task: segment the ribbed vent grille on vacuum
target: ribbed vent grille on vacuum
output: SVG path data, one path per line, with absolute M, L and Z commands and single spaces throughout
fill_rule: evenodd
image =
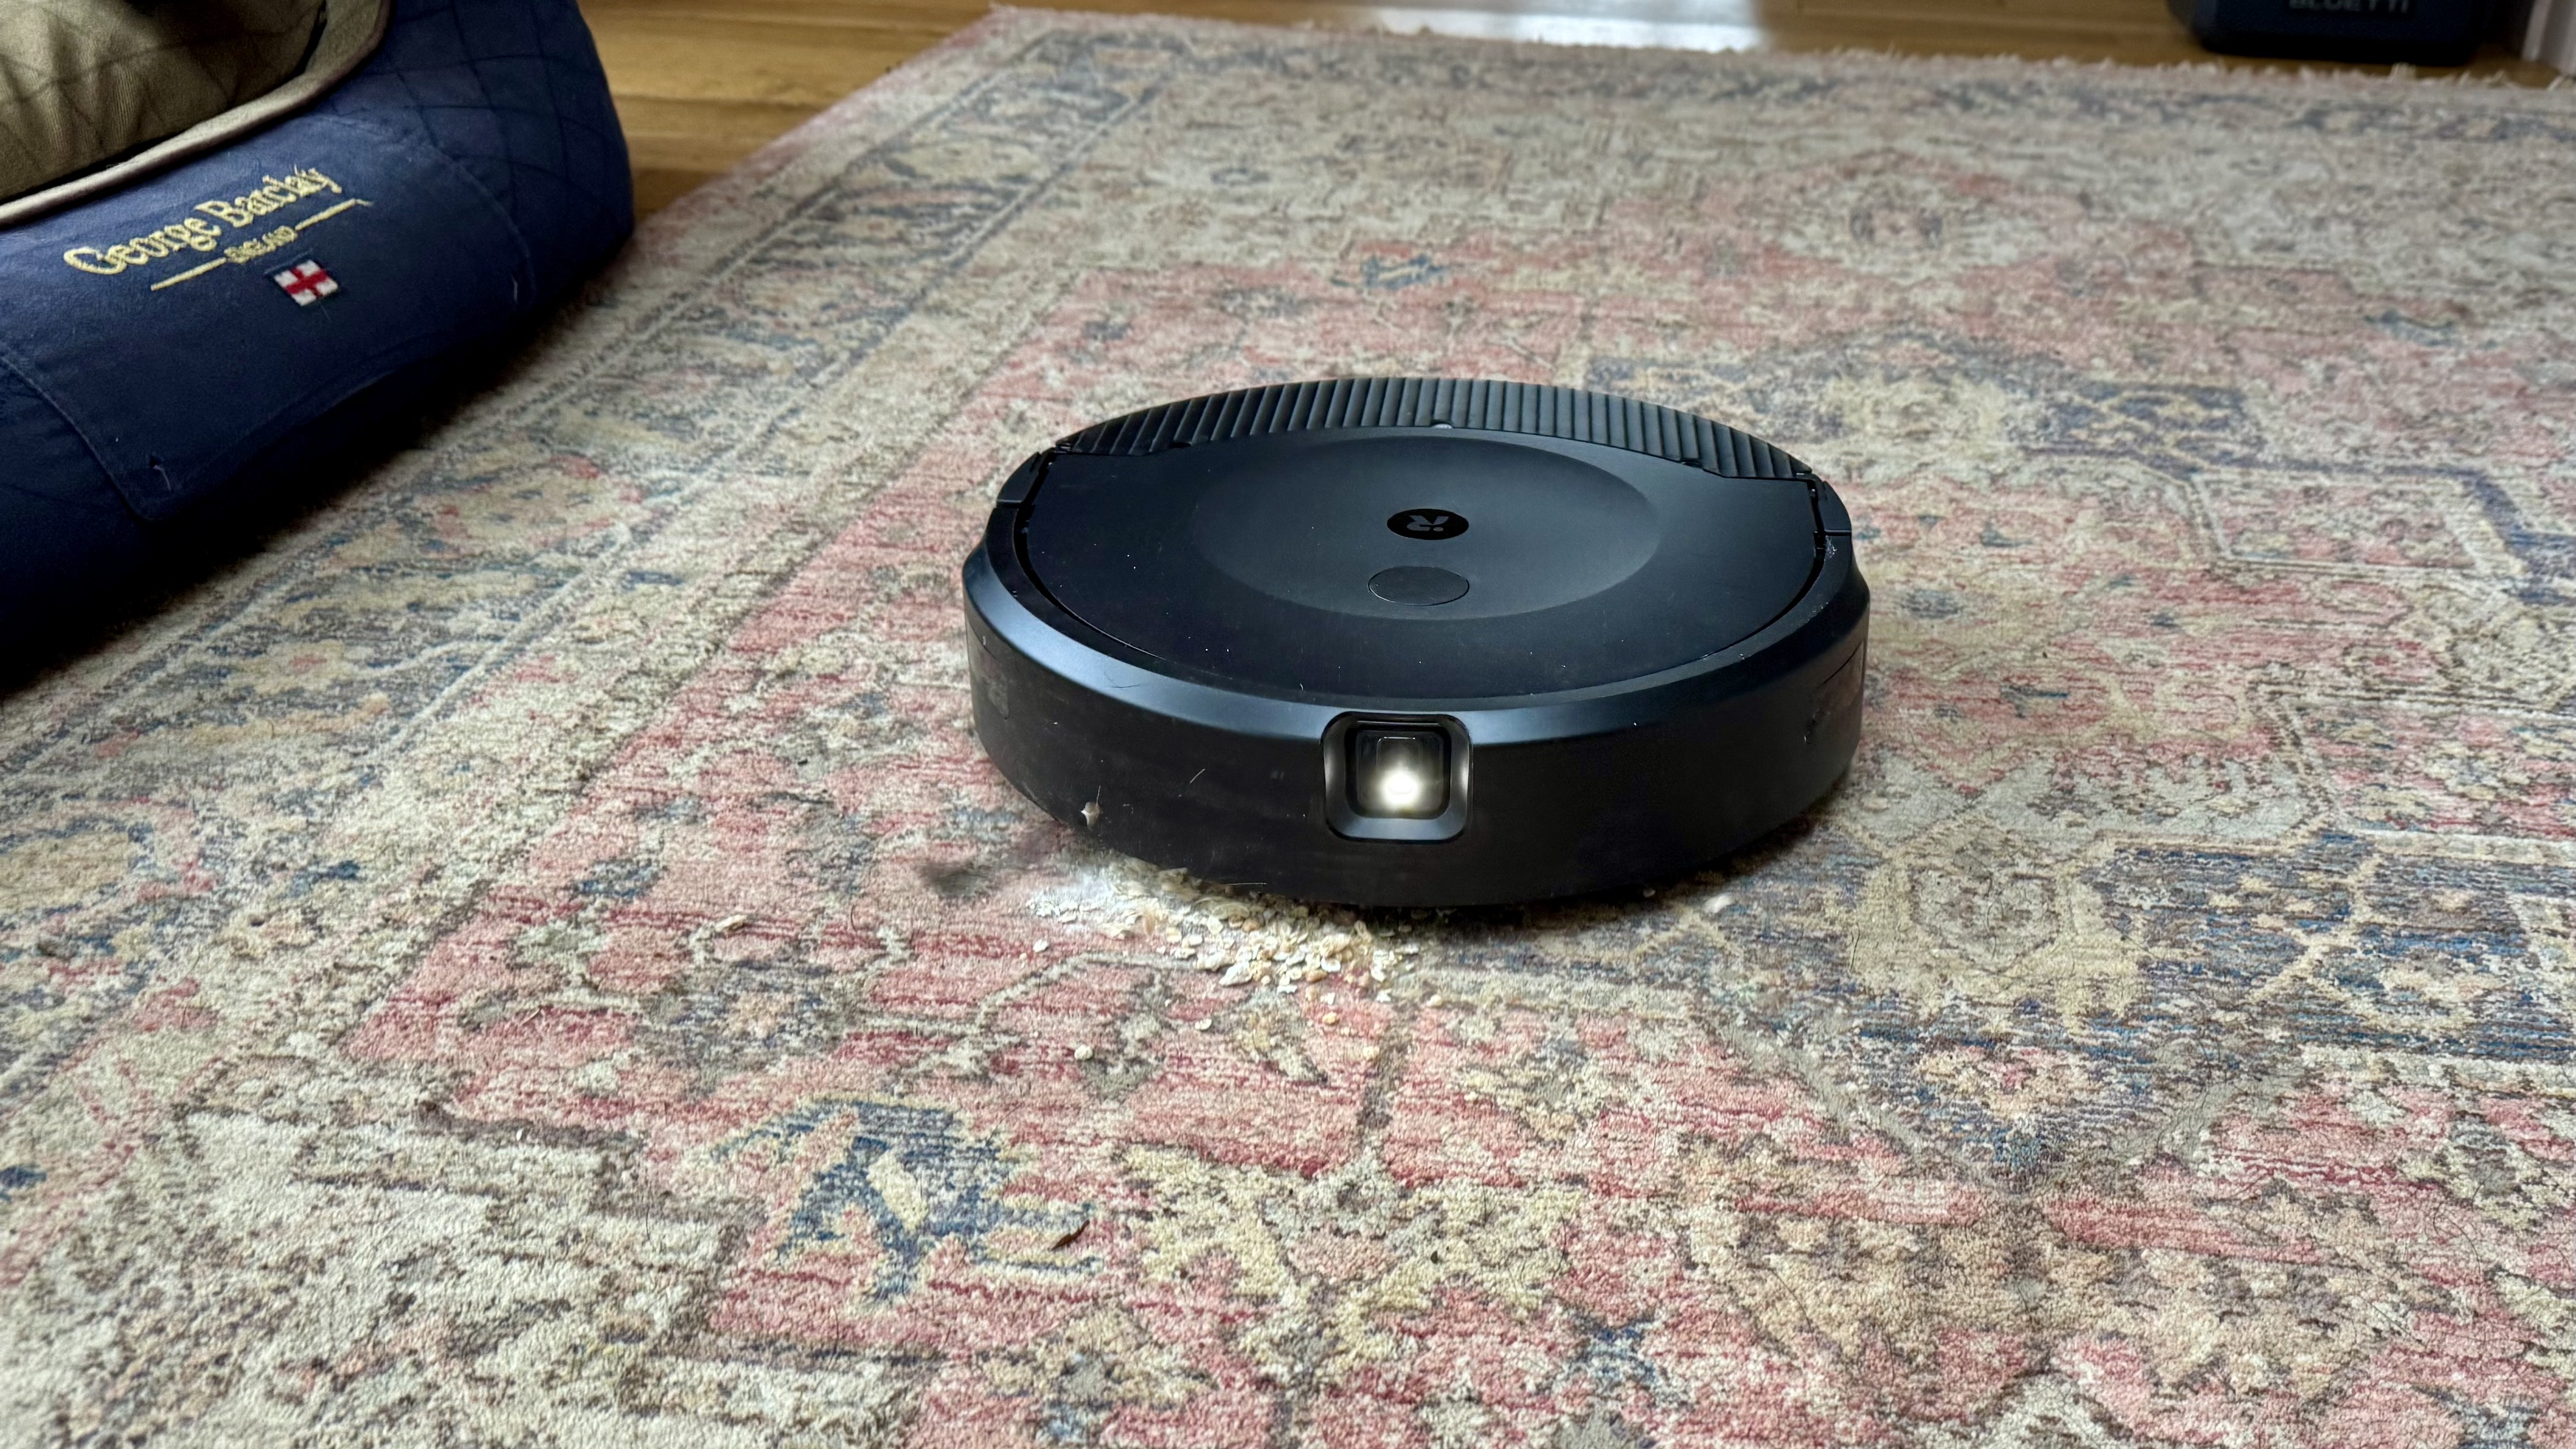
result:
M 1684 463 L 1723 477 L 1806 480 L 1815 476 L 1805 465 L 1761 440 L 1696 415 L 1629 398 L 1571 388 L 1481 380 L 1422 378 L 1364 378 L 1287 384 L 1216 394 L 1150 408 L 1095 425 L 1057 443 L 1060 452 L 1140 457 L 1170 448 L 1275 433 L 1347 428 L 1447 426 L 1552 437 L 1612 446 Z

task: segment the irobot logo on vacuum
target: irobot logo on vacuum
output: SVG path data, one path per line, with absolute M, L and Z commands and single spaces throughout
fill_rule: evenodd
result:
M 1028 458 L 1007 480 L 964 576 L 978 735 L 1003 774 L 1054 817 L 1116 849 L 1217 882 L 1352 904 L 1438 906 L 1529 900 L 1653 882 L 1696 869 L 1789 821 L 1824 796 L 1858 745 L 1869 599 L 1842 502 L 1808 467 L 1759 439 L 1701 417 L 1604 393 L 1467 379 L 1375 378 L 1275 386 L 1192 399 L 1104 421 Z
M 1413 538 L 1436 540 L 1452 538 L 1465 533 L 1469 528 L 1468 520 L 1455 512 L 1429 509 L 1411 509 L 1400 512 L 1388 520 L 1388 527 L 1400 535 Z

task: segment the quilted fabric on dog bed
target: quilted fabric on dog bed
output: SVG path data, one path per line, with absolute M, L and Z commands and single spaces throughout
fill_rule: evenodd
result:
M 148 142 L 156 141 L 265 93 L 300 69 L 319 25 L 322 0 L 214 0 L 192 5 L 142 6 L 127 0 L 8 0 L 0 5 L 0 197 L 13 196 Z
M 382 35 L 390 0 L 44 0 L 0 0 L 0 225 L 59 208 L 220 146 L 298 110 L 345 78 L 374 51 Z

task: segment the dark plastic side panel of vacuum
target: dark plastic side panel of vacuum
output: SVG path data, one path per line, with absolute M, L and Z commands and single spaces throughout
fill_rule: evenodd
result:
M 1672 862 L 1708 863 L 1789 822 L 1845 772 L 1858 744 L 1868 589 L 1842 546 L 1817 581 L 1825 605 L 1762 657 L 1797 661 L 1784 676 L 1761 669 L 1720 689 L 1666 686 L 1623 700 L 1626 727 L 1512 744 L 1511 710 L 1460 715 L 1473 740 L 1476 798 L 1464 831 L 1445 842 L 1357 842 L 1333 834 L 1324 808 L 1321 724 L 1310 737 L 1215 729 L 1130 702 L 1119 690 L 1083 688 L 1013 645 L 1011 624 L 1042 629 L 1000 582 L 983 549 L 966 568 L 975 726 L 994 762 L 1049 814 L 1116 850 L 1216 881 L 1307 898 L 1377 906 L 1496 903 L 1566 896 L 1673 874 Z

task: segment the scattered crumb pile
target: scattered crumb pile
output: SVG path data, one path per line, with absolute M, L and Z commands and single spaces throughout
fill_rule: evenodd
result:
M 1410 984 L 1424 947 L 1410 935 L 1436 924 L 1444 913 L 1424 911 L 1368 919 L 1347 908 L 1309 906 L 1275 897 L 1236 893 L 1192 879 L 1183 871 L 1161 871 L 1123 860 L 1109 869 L 1087 875 L 1033 902 L 1032 912 L 1077 934 L 1096 933 L 1121 950 L 1158 950 L 1196 970 L 1218 973 L 1218 985 L 1314 996 L 1333 1006 L 1342 992 L 1368 994 L 1383 1002 Z M 1043 953 L 1057 944 L 1041 938 L 1034 948 Z M 1426 1006 L 1441 1004 L 1435 992 L 1424 997 Z

